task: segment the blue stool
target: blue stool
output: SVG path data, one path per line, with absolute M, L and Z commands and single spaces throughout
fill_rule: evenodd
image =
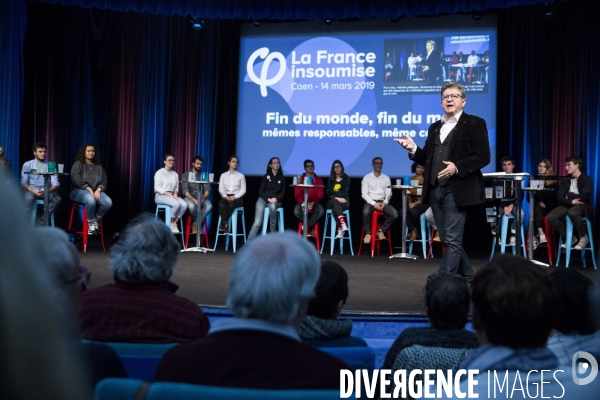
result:
M 423 254 L 424 259 L 427 259 L 427 245 L 430 240 L 430 236 L 431 228 L 425 217 L 425 213 L 420 214 L 420 228 L 421 232 L 420 239 L 410 240 L 409 249 L 409 253 L 413 254 L 412 253 L 413 246 L 414 242 L 421 242 L 422 246 Z M 430 247 L 429 252 L 430 258 L 434 258 L 433 257 L 432 249 Z
M 327 209 L 325 219 L 325 223 L 322 242 L 320 254 L 323 252 L 324 244 L 326 239 L 330 239 L 330 255 L 333 255 L 334 248 L 335 244 L 336 228 L 336 223 L 331 209 Z M 340 245 L 340 253 L 343 254 L 343 246 L 344 240 L 348 240 L 350 245 L 350 249 L 352 256 L 354 256 L 352 242 L 351 231 L 350 218 L 350 214 L 349 210 L 342 212 L 345 216 L 348 229 L 348 235 L 343 237 L 339 239 Z M 331 223 L 330 233 L 328 236 L 327 233 L 328 223 Z
M 155 219 L 158 219 L 158 214 L 160 210 L 164 210 L 165 216 L 165 221 L 166 225 L 170 228 L 171 224 L 171 213 L 172 207 L 168 205 L 162 204 L 157 204 L 157 206 L 155 214 Z M 175 235 L 181 235 L 181 239 L 183 248 L 185 249 L 186 247 L 184 238 L 183 234 L 184 234 L 182 219 L 181 217 L 179 220 L 179 226 L 180 232 L 178 233 L 172 233 Z
M 33 203 L 32 211 L 31 216 L 31 225 L 35 227 L 35 221 L 37 213 L 37 209 L 39 205 L 44 206 L 44 201 L 42 200 L 35 200 Z M 52 213 L 49 217 L 50 223 L 52 227 L 55 227 L 54 217 L 54 213 Z
M 581 250 L 582 254 L 581 255 L 582 259 L 583 267 L 586 268 L 586 264 L 585 251 L 590 249 L 594 267 L 594 269 L 597 269 L 592 231 L 592 227 L 591 222 L 587 217 L 582 218 L 587 228 L 587 234 L 589 238 L 589 245 Z M 573 229 L 573 224 L 571 219 L 567 215 L 566 220 L 566 243 L 572 243 Z M 570 261 L 571 250 L 575 247 L 566 245 L 566 269 L 569 265 Z M 556 264 L 557 267 L 560 261 L 562 240 L 562 234 L 559 239 L 558 250 L 559 248 Z
M 503 214 L 501 224 L 501 241 L 500 246 L 501 254 L 505 254 L 505 250 L 508 230 L 509 221 L 515 217 L 511 215 L 509 216 Z M 523 255 L 526 256 L 525 239 L 523 225 L 521 225 L 520 230 L 521 240 L 521 244 L 523 251 Z M 493 240 L 491 253 L 490 260 L 493 258 L 495 250 L 496 242 L 495 237 Z M 513 255 L 517 254 L 516 253 L 516 246 L 511 246 L 512 248 Z
M 245 219 L 244 208 L 242 207 L 238 207 L 234 209 L 232 214 L 228 221 L 228 226 L 230 227 L 231 233 L 222 233 L 217 230 L 213 251 L 216 249 L 218 242 L 220 236 L 226 236 L 225 250 L 227 252 L 230 238 L 231 236 L 233 240 L 233 252 L 236 252 L 237 237 L 242 236 L 245 245 L 246 241 Z M 238 234 L 238 216 L 242 217 L 241 218 L 242 224 L 242 232 Z M 221 226 L 221 215 L 219 218 L 217 226 Z
M 270 210 L 268 206 L 265 209 L 263 218 L 262 229 L 262 236 L 266 235 L 269 222 Z M 283 234 L 284 230 L 284 224 L 283 209 L 284 208 L 280 207 L 277 209 L 278 219 L 278 232 Z

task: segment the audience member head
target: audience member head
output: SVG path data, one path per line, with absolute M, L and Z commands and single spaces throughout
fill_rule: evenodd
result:
M 558 300 L 553 283 L 546 271 L 525 258 L 508 255 L 502 255 L 496 257 L 476 272 L 472 283 L 473 287 L 471 296 L 472 304 L 471 310 L 473 326 L 477 330 L 481 344 L 490 343 L 497 346 L 504 346 L 512 348 L 526 348 L 545 347 L 548 336 L 557 318 Z
M 227 305 L 233 312 L 235 317 L 266 320 L 271 322 L 299 326 L 306 312 L 309 300 L 313 297 L 320 270 L 320 260 L 314 246 L 296 234 L 290 232 L 259 237 L 249 242 L 237 253 L 231 269 L 229 294 L 227 300 Z
M 438 330 L 463 329 L 468 320 L 470 300 L 469 289 L 467 283 L 462 279 L 458 277 L 449 275 L 439 275 L 429 278 L 424 289 L 426 313 L 432 327 Z
M 166 224 L 157 220 L 151 214 L 142 214 L 129 222 L 118 241 L 111 249 L 111 254 L 109 260 L 109 266 L 113 271 L 114 280 L 130 282 L 150 281 L 148 282 L 159 283 L 169 280 L 171 276 L 179 254 L 179 244 Z
M 74 351 L 69 329 L 65 326 L 63 316 L 52 295 L 55 285 L 45 263 L 54 261 L 44 257 L 43 253 L 39 251 L 38 238 L 34 234 L 22 209 L 22 192 L 20 188 L 7 181 L 0 180 L 0 209 L 15 211 L 0 213 L 0 316 L 0 375 L 2 379 L 0 386 L 0 398 L 4 400 L 44 398 L 71 400 L 91 398 L 92 394 L 88 393 L 82 364 Z
M 308 307 L 307 315 L 323 319 L 337 319 L 348 297 L 348 275 L 341 265 L 332 261 L 326 261 L 321 264 L 321 271 L 319 279 L 315 289 L 315 297 L 310 300 Z
M 50 227 L 40 227 L 33 231 L 34 236 L 37 240 L 38 244 L 38 249 L 44 262 L 44 267 L 52 277 L 55 288 L 54 292 L 57 298 L 61 309 L 69 313 L 67 316 L 73 322 L 77 320 L 79 309 L 79 297 L 81 290 L 80 282 L 81 276 L 79 269 L 80 258 L 77 250 L 74 245 L 70 242 L 67 234 L 61 229 Z
M 195 164 L 196 161 L 200 161 L 200 162 L 204 163 L 204 160 L 202 156 L 198 155 L 197 155 L 193 158 L 192 163 L 193 164 Z
M 558 331 L 564 334 L 578 334 L 585 335 L 594 333 L 597 329 L 595 329 L 590 301 L 590 295 L 594 289 L 594 284 L 590 279 L 578 272 L 572 269 L 554 269 L 550 275 L 556 288 L 560 305 L 557 319 L 554 328 Z
M 514 167 L 515 167 L 515 163 L 514 159 L 509 156 L 506 156 L 501 159 L 501 163 L 502 169 L 505 173 L 513 173 Z
M 100 156 L 98 151 L 95 145 L 91 143 L 87 143 L 79 149 L 79 150 L 76 157 L 76 161 L 78 161 L 82 164 L 86 164 L 86 158 L 87 160 L 86 153 L 89 147 L 93 148 L 94 153 L 93 158 L 91 161 L 92 164 L 96 164 L 96 165 L 100 164 Z
M 344 176 L 344 168 L 343 163 L 339 160 L 335 160 L 332 164 L 330 175 L 330 179 L 335 180 L 338 175 L 340 176 Z M 337 171 L 336 167 L 338 167 Z

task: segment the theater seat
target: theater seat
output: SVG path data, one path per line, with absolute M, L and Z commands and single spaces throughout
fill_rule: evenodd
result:
M 351 366 L 352 370 L 361 369 L 366 369 L 370 371 L 374 371 L 376 357 L 374 349 L 370 347 L 321 347 L 318 349 L 341 359 Z
M 108 378 L 103 380 L 95 387 L 95 400 L 123 400 L 127 399 L 164 400 L 170 399 L 187 400 L 209 399 L 214 400 L 305 400 L 331 400 L 340 398 L 340 390 L 277 390 L 230 388 L 167 382 L 159 382 L 143 387 L 145 383 L 139 380 L 122 378 Z M 142 393 L 147 390 L 145 397 Z
M 163 355 L 170 349 L 180 343 L 167 343 L 163 344 L 145 343 L 131 343 L 109 342 L 100 342 L 83 340 L 83 342 L 99 343 L 108 345 L 116 351 L 120 358 L 125 368 L 127 373 L 130 378 L 141 379 L 145 381 L 152 382 L 159 362 Z

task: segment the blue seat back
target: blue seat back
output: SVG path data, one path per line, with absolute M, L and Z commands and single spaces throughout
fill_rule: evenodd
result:
M 360 347 L 321 347 L 320 350 L 341 359 L 351 366 L 352 370 L 359 369 L 366 369 L 370 371 L 374 371 L 376 356 L 375 351 L 369 347 Z
M 94 342 L 108 345 L 117 352 L 125 368 L 127 373 L 130 378 L 140 379 L 145 381 L 152 382 L 159 362 L 163 355 L 170 349 L 178 345 L 178 343 L 155 344 L 151 343 L 129 343 L 107 342 Z

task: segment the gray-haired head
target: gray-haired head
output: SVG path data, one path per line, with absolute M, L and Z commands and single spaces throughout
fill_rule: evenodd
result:
M 446 90 L 450 88 L 455 88 L 459 90 L 463 99 L 466 99 L 466 91 L 463 85 L 457 82 L 446 82 L 442 87 L 441 91 L 441 95 L 443 96 L 445 91 Z
M 238 318 L 250 318 L 266 320 L 277 323 L 292 324 L 298 315 L 301 304 L 308 305 L 308 300 L 314 296 L 314 290 L 320 274 L 320 263 L 319 256 L 314 247 L 295 233 L 287 232 L 282 234 L 274 234 L 260 237 L 248 243 L 237 255 L 234 260 L 230 276 L 230 289 L 226 304 Z
M 164 222 L 158 221 L 151 214 L 142 214 L 131 221 L 124 230 L 119 241 L 111 249 L 111 255 L 109 259 L 109 266 L 113 271 L 113 279 L 130 282 L 148 281 L 158 283 L 168 280 L 171 276 L 179 254 L 179 245 L 171 231 Z

